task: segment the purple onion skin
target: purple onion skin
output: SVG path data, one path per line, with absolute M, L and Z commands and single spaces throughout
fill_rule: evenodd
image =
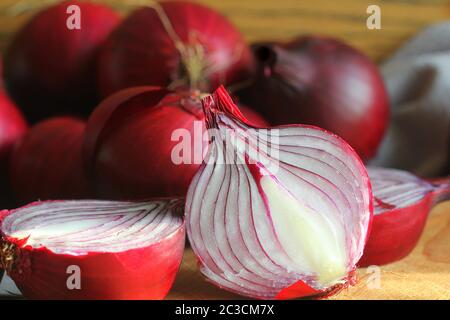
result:
M 381 77 L 375 65 L 363 54 L 342 42 L 334 39 L 306 35 L 286 44 L 272 43 L 265 43 L 254 45 L 253 50 L 258 65 L 256 74 L 250 86 L 238 91 L 237 94 L 242 101 L 259 112 L 274 125 L 298 123 L 315 125 L 335 133 L 342 137 L 356 150 L 363 160 L 367 160 L 374 156 L 385 131 L 389 119 L 388 97 Z
M 371 265 L 382 265 L 394 262 L 407 256 L 416 246 L 422 234 L 431 209 L 440 202 L 450 199 L 450 179 L 446 177 L 432 180 L 424 180 L 405 171 L 383 168 L 367 167 L 372 184 L 374 199 L 374 207 L 375 211 L 371 231 L 362 257 L 358 264 L 361 267 L 367 267 Z
M 249 47 L 240 32 L 222 15 L 209 7 L 199 4 L 194 1 L 163 1 L 159 3 L 160 9 L 164 12 L 173 28 L 174 32 L 182 43 L 191 50 L 199 45 L 200 51 L 204 51 L 204 55 L 195 64 L 205 64 L 198 73 L 199 81 L 193 81 L 192 77 L 180 55 L 180 50 L 175 45 L 175 39 L 165 29 L 152 1 L 148 1 L 148 6 L 137 9 L 126 18 L 110 36 L 102 48 L 98 65 L 98 86 L 101 97 L 106 97 L 117 91 L 131 87 L 147 85 L 176 88 L 194 88 L 206 92 L 216 89 L 221 84 L 228 85 L 241 82 L 249 77 L 254 71 L 254 65 L 253 56 Z M 192 61 L 193 57 L 186 59 Z
M 95 85 L 96 74 L 95 69 L 99 49 L 109 34 L 120 21 L 120 16 L 106 5 L 70 0 L 53 5 L 39 12 L 34 16 L 14 35 L 6 52 L 3 72 L 5 79 L 5 85 L 10 95 L 21 108 L 27 118 L 33 123 L 53 115 L 68 114 L 87 116 L 98 102 Z M 69 16 L 66 9 L 71 5 L 78 5 L 81 13 L 80 24 L 80 29 L 69 29 L 66 24 Z

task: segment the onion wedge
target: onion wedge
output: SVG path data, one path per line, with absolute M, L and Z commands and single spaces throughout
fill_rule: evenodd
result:
M 190 185 L 186 202 L 186 219 L 188 236 L 193 249 L 199 260 L 202 272 L 214 285 L 245 296 L 263 299 L 280 299 L 310 296 L 327 296 L 353 283 L 356 264 L 362 255 L 372 217 L 372 193 L 366 169 L 353 149 L 339 137 L 316 127 L 299 125 L 286 126 L 264 129 L 251 127 L 222 86 L 215 93 L 203 99 L 203 105 L 210 137 L 210 144 L 205 160 Z
M 374 167 L 369 167 L 368 171 L 372 184 L 374 200 L 374 216 L 371 233 L 359 266 L 364 267 L 372 265 L 382 265 L 396 261 L 408 255 L 416 245 L 423 231 L 428 216 L 433 206 L 440 202 L 450 198 L 450 179 L 424 180 L 406 171 Z

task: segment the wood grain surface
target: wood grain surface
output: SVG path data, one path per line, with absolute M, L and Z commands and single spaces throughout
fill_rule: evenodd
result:
M 288 40 L 298 35 L 308 33 L 331 35 L 342 39 L 362 50 L 375 61 L 380 62 L 420 29 L 432 23 L 450 18 L 450 1 L 444 0 L 389 0 L 384 1 L 344 0 L 335 1 L 321 0 L 198 0 L 219 10 L 233 21 L 242 31 L 249 41 L 272 40 Z M 365 268 L 358 271 L 359 281 L 357 285 L 343 291 L 332 299 L 450 299 L 450 203 L 445 203 L 435 208 L 430 216 L 420 242 L 412 253 L 402 261 L 381 267 L 380 288 L 372 288 L 367 284 L 371 274 Z M 198 270 L 192 251 L 187 250 L 182 267 L 168 299 L 239 299 L 240 297 L 221 290 L 206 282 Z M 7 45 L 12 33 L 18 29 L 36 9 L 50 2 L 46 0 L 0 0 L 0 49 L 4 49 Z M 381 6 L 382 20 L 382 30 L 370 30 L 366 29 L 367 8 L 368 4 L 377 4 Z M 99 0 L 112 4 L 125 14 L 137 0 Z

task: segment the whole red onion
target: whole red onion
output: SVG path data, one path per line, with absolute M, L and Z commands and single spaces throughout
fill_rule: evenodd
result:
M 99 85 L 102 95 L 106 96 L 119 90 L 134 86 L 145 85 L 168 86 L 172 88 L 181 87 L 188 87 L 208 91 L 215 88 L 219 84 L 228 84 L 246 79 L 253 69 L 253 60 L 250 49 L 239 32 L 224 16 L 209 8 L 199 4 L 181 1 L 167 1 L 159 3 L 154 3 L 139 9 L 130 14 L 112 34 L 105 45 L 99 60 Z
M 95 84 L 95 65 L 99 47 L 105 40 L 111 31 L 119 22 L 119 17 L 117 13 L 105 5 L 75 1 L 65 1 L 47 8 L 37 14 L 14 36 L 6 54 L 4 72 L 7 87 L 13 98 L 23 109 L 26 116 L 33 120 L 41 119 L 53 114 L 69 113 L 81 115 L 87 115 L 97 102 Z M 68 24 L 74 11 L 67 10 L 72 4 L 80 8 L 80 29 L 69 29 Z
M 205 132 L 203 111 L 198 94 L 186 92 L 173 92 L 157 87 L 135 87 L 120 91 L 104 100 L 95 110 L 88 121 L 83 152 L 86 171 L 92 180 L 97 193 L 100 197 L 112 199 L 141 199 L 158 196 L 184 196 L 192 178 L 203 160 L 202 155 L 206 152 L 207 140 L 202 138 Z M 255 125 L 265 125 L 265 121 L 252 111 L 244 112 Z M 190 154 L 182 153 L 177 146 L 186 141 Z M 188 158 L 182 163 L 173 160 L 174 155 Z M 186 136 L 177 135 L 177 132 Z
M 363 159 L 367 160 L 374 155 L 385 131 L 389 115 L 387 94 L 376 66 L 365 56 L 355 49 L 337 40 L 312 36 L 305 36 L 285 44 L 272 43 L 257 45 L 253 49 L 257 60 L 258 68 L 253 84 L 238 93 L 243 102 L 254 108 L 275 125 L 294 123 L 299 123 L 316 125 L 339 135 L 352 145 Z
M 27 203 L 38 200 L 55 199 L 65 199 L 84 198 L 89 196 L 88 183 L 83 171 L 81 152 L 85 122 L 76 118 L 66 117 L 56 117 L 41 122 L 33 126 L 15 147 L 12 153 L 10 161 L 10 175 L 12 188 L 18 200 L 22 203 Z
M 11 197 L 9 188 L 8 167 L 9 159 L 12 148 L 15 142 L 19 140 L 25 133 L 27 129 L 27 124 L 20 111 L 16 107 L 3 90 L 0 90 L 0 206 L 4 208 L 10 205 L 10 196 Z

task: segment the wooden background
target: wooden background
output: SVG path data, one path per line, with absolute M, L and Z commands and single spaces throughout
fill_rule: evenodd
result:
M 249 41 L 268 39 L 287 40 L 300 34 L 307 33 L 316 33 L 329 35 L 341 38 L 363 51 L 377 62 L 382 60 L 418 30 L 434 22 L 450 18 L 450 0 L 387 0 L 383 1 L 375 0 L 304 0 L 197 0 L 219 10 L 231 19 L 242 31 Z M 25 21 L 33 10 L 56 0 L 0 0 L 0 48 L 4 48 L 7 44 L 9 35 Z M 382 15 L 382 30 L 370 30 L 366 29 L 367 7 L 371 4 L 376 4 L 381 7 Z M 134 3 L 139 2 L 144 3 L 152 0 L 99 0 L 95 2 L 107 2 L 122 10 L 125 14 Z
M 287 40 L 300 34 L 311 33 L 330 35 L 340 38 L 362 50 L 376 62 L 380 62 L 420 29 L 432 23 L 450 18 L 450 0 L 388 0 L 384 1 L 340 0 L 198 0 L 219 10 L 229 17 L 242 31 L 249 41 L 254 41 L 272 39 Z M 367 284 L 368 276 L 366 269 L 359 270 L 359 284 L 336 295 L 333 299 L 450 299 L 450 201 L 434 209 L 427 223 L 426 229 L 413 253 L 401 261 L 381 268 L 381 276 L 380 289 L 370 289 Z M 188 250 L 175 284 L 168 298 L 173 299 L 238 299 L 239 297 L 221 290 L 207 283 L 198 271 L 193 254 Z M 5 49 L 11 34 L 25 21 L 34 10 L 52 1 L 42 0 L 0 0 L 0 49 Z M 366 26 L 366 9 L 369 4 L 380 4 L 382 15 L 382 30 L 368 30 Z M 130 7 L 131 0 L 101 0 L 97 2 L 107 2 L 115 6 L 126 14 Z

